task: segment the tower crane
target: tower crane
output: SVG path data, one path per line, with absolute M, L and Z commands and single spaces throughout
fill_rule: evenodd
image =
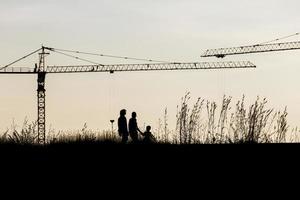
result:
M 28 74 L 37 75 L 37 117 L 38 131 L 37 142 L 41 144 L 46 144 L 46 98 L 45 79 L 47 74 L 78 73 L 105 72 L 111 73 L 118 72 L 147 71 L 160 71 L 164 70 L 168 71 L 173 70 L 209 70 L 218 69 L 255 68 L 256 66 L 249 61 L 229 62 L 192 62 L 186 63 L 166 62 L 151 60 L 116 56 L 83 52 L 58 49 L 43 46 L 42 47 L 23 57 L 1 68 L 0 69 L 0 74 L 17 74 L 26 75 Z M 149 63 L 143 64 L 119 64 L 103 65 L 92 61 L 68 54 L 69 53 L 83 54 L 115 58 L 119 58 L 143 61 L 149 61 Z M 54 52 L 83 61 L 91 63 L 93 64 L 89 65 L 60 66 L 46 66 L 45 57 L 51 53 Z M 39 61 L 34 68 L 18 67 L 11 67 L 16 63 L 36 53 L 39 55 Z
M 291 35 L 277 39 L 259 44 L 247 46 L 233 47 L 227 48 L 209 49 L 204 52 L 201 56 L 202 57 L 211 57 L 224 58 L 225 56 L 243 54 L 261 53 L 266 52 L 280 51 L 295 50 L 299 50 L 300 48 L 300 41 L 273 43 L 271 42 L 277 41 L 299 35 L 299 33 L 298 33 Z

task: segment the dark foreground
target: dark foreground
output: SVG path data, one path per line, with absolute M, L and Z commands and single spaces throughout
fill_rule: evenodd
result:
M 125 190 L 123 194 L 132 196 L 137 188 L 148 196 L 149 191 L 159 191 L 176 194 L 188 187 L 188 194 L 203 192 L 208 188 L 212 189 L 216 192 L 216 187 L 223 188 L 224 186 L 231 189 L 225 192 L 237 191 L 236 186 L 244 189 L 247 194 L 260 185 L 261 189 L 267 186 L 266 182 L 261 182 L 262 179 L 272 182 L 278 178 L 293 177 L 298 173 L 300 166 L 299 162 L 300 144 L 275 144 L 209 145 L 125 145 L 102 143 L 78 144 L 69 144 L 58 144 L 46 146 L 38 146 L 7 144 L 0 144 L 0 153 L 1 179 L 7 186 L 10 180 L 12 185 L 33 186 L 28 183 L 34 181 L 34 187 L 46 188 L 45 185 L 50 185 L 54 192 L 58 187 L 63 188 L 72 185 L 71 193 L 78 192 L 74 189 L 74 185 L 82 190 L 83 187 L 96 187 L 91 194 L 101 194 L 108 189 L 113 189 L 111 196 L 118 195 L 121 188 Z M 285 185 L 290 182 L 273 182 L 278 186 Z M 253 185 L 247 188 L 244 183 Z M 3 176 L 9 176 L 4 182 Z M 169 185 L 172 189 L 166 189 Z
M 75 166 L 82 165 L 90 165 L 99 166 L 103 168 L 110 167 L 125 167 L 137 164 L 142 167 L 145 166 L 166 165 L 175 167 L 182 164 L 191 165 L 199 165 L 199 163 L 204 166 L 208 164 L 237 163 L 246 163 L 250 164 L 256 162 L 273 162 L 280 161 L 284 162 L 292 158 L 298 158 L 300 153 L 300 144 L 250 144 L 228 145 L 175 145 L 161 144 L 151 145 L 139 144 L 135 145 L 131 144 L 126 145 L 98 142 L 100 143 L 79 143 L 55 144 L 44 146 L 27 145 L 5 144 L 0 144 L 0 154 L 1 164 L 7 165 L 12 164 L 18 164 L 25 165 L 29 164 L 66 165 L 70 164 Z

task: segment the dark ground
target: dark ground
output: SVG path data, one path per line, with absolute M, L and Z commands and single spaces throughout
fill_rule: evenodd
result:
M 204 145 L 123 145 L 96 143 L 86 144 L 77 144 L 57 144 L 44 147 L 40 146 L 0 144 L 0 180 L 13 189 L 15 186 L 28 187 L 33 194 L 36 187 L 45 189 L 44 195 L 60 190 L 69 193 L 75 194 L 85 188 L 84 194 L 92 194 L 102 198 L 103 194 L 112 190 L 111 198 L 116 197 L 123 191 L 126 196 L 131 197 L 138 191 L 143 193 L 144 197 L 151 195 L 155 197 L 160 196 L 155 192 L 159 191 L 168 194 L 172 194 L 176 196 L 180 193 L 184 196 L 206 192 L 213 196 L 218 193 L 231 196 L 239 191 L 256 196 L 257 192 L 261 190 L 269 193 L 266 187 L 278 187 L 279 192 L 283 186 L 293 186 L 295 181 L 300 168 L 299 160 L 300 144 L 280 144 Z M 294 181 L 278 181 L 282 179 L 287 180 L 287 178 L 294 178 Z M 222 189 L 226 188 L 225 193 L 221 193 Z M 64 189 L 71 186 L 70 190 Z M 8 179 L 2 178 L 8 175 Z
M 0 144 L 0 152 L 1 164 L 34 164 L 38 163 L 48 165 L 83 165 L 81 164 L 97 166 L 103 168 L 118 167 L 123 165 L 124 168 L 137 164 L 141 166 L 154 166 L 159 169 L 159 165 L 166 165 L 175 167 L 182 164 L 198 166 L 199 165 L 219 165 L 227 163 L 251 164 L 257 162 L 264 163 L 281 161 L 283 162 L 296 160 L 299 156 L 300 152 L 300 144 L 261 144 L 221 145 L 165 145 L 161 144 L 155 145 L 145 145 L 141 144 L 135 145 L 130 144 L 128 145 L 97 143 L 87 143 L 85 144 L 72 143 L 68 144 L 56 144 L 45 146 L 19 145 L 13 144 Z

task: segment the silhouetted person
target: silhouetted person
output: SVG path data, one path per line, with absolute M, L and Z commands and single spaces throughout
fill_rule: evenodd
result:
M 120 137 L 122 137 L 122 143 L 126 143 L 128 140 L 128 135 L 127 120 L 125 114 L 126 116 L 126 110 L 124 109 L 120 111 L 120 117 L 118 119 L 118 132 Z
M 38 72 L 37 71 L 37 67 L 38 68 L 37 64 L 35 64 L 34 73 Z
M 138 132 L 142 133 L 139 129 L 138 127 L 136 118 L 137 116 L 136 112 L 134 112 L 132 113 L 132 117 L 129 121 L 129 134 L 131 138 L 134 143 L 138 142 Z
M 143 142 L 147 144 L 154 143 L 156 142 L 156 140 L 152 133 L 151 132 L 151 126 L 147 126 L 146 129 L 147 130 L 143 133 L 141 133 L 143 137 L 144 136 Z

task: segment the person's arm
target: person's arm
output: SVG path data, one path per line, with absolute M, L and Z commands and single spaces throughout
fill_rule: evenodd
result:
M 143 133 L 137 126 L 137 130 L 143 135 Z
M 120 126 L 121 122 L 120 124 L 120 118 L 118 118 L 118 132 L 120 132 Z
M 139 128 L 136 120 L 135 122 L 135 126 L 136 130 L 142 134 L 142 132 Z
M 124 123 L 125 129 L 125 133 L 128 134 L 128 130 L 127 119 L 125 117 Z

